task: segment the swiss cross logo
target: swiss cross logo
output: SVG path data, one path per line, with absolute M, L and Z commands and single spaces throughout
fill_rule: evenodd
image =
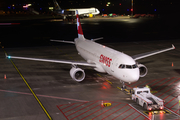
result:
M 79 18 L 77 18 L 77 30 L 79 27 Z
M 103 63 L 104 64 L 109 67 L 110 67 L 112 59 L 103 55 L 102 53 L 100 56 L 99 62 Z
M 83 34 L 80 22 L 79 15 L 77 13 L 77 26 L 78 34 L 84 35 Z

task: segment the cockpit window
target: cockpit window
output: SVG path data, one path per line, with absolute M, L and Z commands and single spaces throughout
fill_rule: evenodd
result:
M 125 68 L 125 66 L 126 65 L 122 64 L 118 67 L 121 68 Z
M 130 69 L 134 69 L 138 67 L 137 64 L 131 65 L 120 64 L 119 67 L 119 68 L 123 69 L 124 68 Z
M 132 69 L 132 66 L 130 65 L 126 65 L 126 68 L 131 69 Z
M 138 67 L 137 64 L 132 65 L 133 68 L 137 68 Z
M 144 91 L 142 92 L 148 93 L 148 91 Z

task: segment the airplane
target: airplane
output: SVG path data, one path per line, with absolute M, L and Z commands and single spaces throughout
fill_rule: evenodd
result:
M 90 13 L 91 14 L 94 16 L 99 14 L 101 12 L 96 8 L 91 7 L 93 8 L 81 8 L 67 9 L 62 10 L 56 0 L 53 0 L 55 8 L 55 11 L 57 14 L 64 15 L 65 18 L 69 16 L 76 16 L 76 10 L 78 10 L 78 14 L 82 17 L 88 17 Z
M 66 11 L 74 11 L 75 14 L 77 9 L 79 15 L 84 15 L 82 16 L 87 17 L 90 15 L 88 14 L 97 15 L 101 12 L 96 8 L 76 8 L 72 9 L 66 9 Z
M 84 81 L 85 77 L 85 71 L 77 66 L 88 66 L 92 67 L 97 71 L 103 73 L 108 73 L 108 74 L 113 76 L 121 81 L 123 85 L 122 86 L 123 89 L 126 88 L 124 82 L 128 82 L 130 85 L 130 83 L 138 81 L 140 77 L 142 77 L 146 76 L 148 70 L 146 66 L 142 64 L 137 63 L 136 60 L 137 60 L 151 56 L 157 54 L 171 50 L 175 49 L 174 45 L 172 43 L 172 47 L 160 50 L 153 51 L 145 53 L 132 56 L 130 56 L 126 54 L 113 49 L 103 45 L 95 42 L 96 40 L 103 39 L 101 38 L 100 38 L 89 40 L 84 37 L 79 17 L 78 12 L 79 11 L 75 11 L 78 13 L 76 14 L 77 20 L 77 24 L 78 38 L 75 38 L 74 41 L 54 40 L 49 40 L 51 41 L 68 43 L 75 44 L 75 46 L 79 55 L 87 61 L 82 62 L 78 61 L 59 60 L 45 59 L 34 58 L 22 57 L 12 56 L 6 55 L 7 58 L 11 58 L 29 60 L 39 61 L 48 62 L 58 63 L 71 64 L 72 66 L 71 70 L 70 71 L 70 75 L 72 79 L 78 82 Z

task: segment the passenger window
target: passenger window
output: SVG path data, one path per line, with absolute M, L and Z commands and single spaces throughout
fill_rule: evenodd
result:
M 126 65 L 126 69 L 127 68 L 131 69 L 133 67 L 130 65 Z

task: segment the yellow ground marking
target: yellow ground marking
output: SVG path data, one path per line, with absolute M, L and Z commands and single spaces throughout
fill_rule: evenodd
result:
M 116 87 L 120 90 L 122 89 L 120 87 Z
M 42 108 L 49 119 L 50 120 L 52 120 L 51 116 L 49 114 L 40 101 L 34 92 L 31 88 L 28 83 L 18 69 L 11 59 L 10 60 L 11 62 L 21 77 L 31 92 L 41 107 Z M 3 49 L 5 48 L 2 48 L 6 55 L 7 55 L 7 52 Z
M 108 80 L 105 80 L 109 83 L 111 84 L 113 83 Z
M 49 44 L 54 47 L 58 50 L 61 51 L 58 47 L 56 47 L 50 43 Z
M 125 89 L 125 91 L 128 93 L 126 94 L 130 94 L 130 90 Z
M 100 78 L 102 76 L 98 74 L 97 74 Z

